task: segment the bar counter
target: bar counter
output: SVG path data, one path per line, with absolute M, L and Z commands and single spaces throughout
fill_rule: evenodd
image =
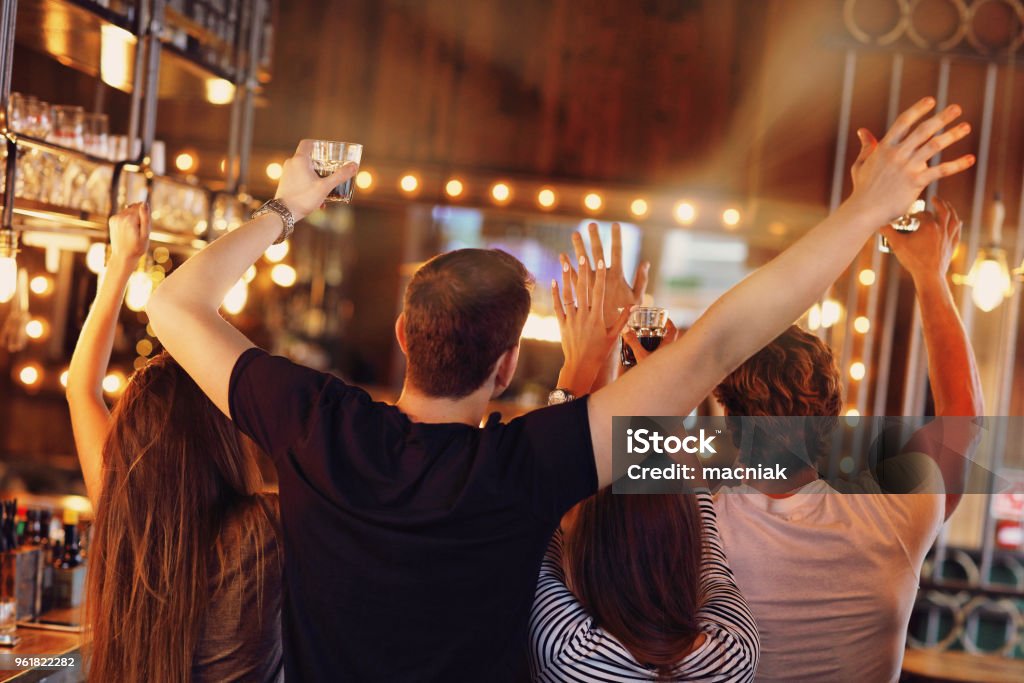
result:
M 81 633 L 68 632 L 19 627 L 18 636 L 22 639 L 16 646 L 8 648 L 0 648 L 0 654 L 31 657 L 50 656 L 80 655 L 83 638 Z M 84 680 L 84 675 L 79 666 L 71 669 L 42 669 L 0 670 L 0 683 L 15 681 L 19 683 L 31 683 L 44 680 L 48 683 L 70 683 Z
M 908 648 L 905 653 L 903 664 L 903 673 L 912 681 L 950 681 L 970 683 L 1018 683 L 1024 679 L 1024 664 L 1021 660 L 992 655 L 976 655 L 965 652 L 918 649 Z

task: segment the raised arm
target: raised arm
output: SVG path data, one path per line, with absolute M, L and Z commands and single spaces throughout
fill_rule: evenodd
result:
M 69 366 L 66 396 L 69 405 L 76 448 L 88 496 L 94 504 L 99 500 L 102 487 L 102 451 L 108 427 L 109 411 L 103 397 L 102 381 L 107 372 L 122 301 L 128 281 L 148 246 L 150 221 L 148 204 L 132 204 L 111 218 L 109 224 L 111 251 L 110 261 L 101 279 L 95 300 L 81 331 Z
M 219 409 L 229 416 L 228 392 L 231 373 L 239 356 L 254 345 L 218 313 L 225 295 L 245 272 L 282 233 L 284 222 L 275 214 L 264 214 L 220 238 L 180 266 L 164 281 L 151 298 L 147 310 L 152 326 L 163 345 Z M 329 177 L 319 178 L 313 170 L 311 159 L 312 140 L 302 140 L 293 157 L 286 161 L 276 195 L 298 221 L 322 205 L 331 188 L 354 176 L 357 169 L 355 164 L 346 164 Z
M 928 373 L 934 399 L 936 416 L 947 419 L 934 421 L 918 431 L 904 449 L 927 454 L 935 459 L 942 473 L 946 488 L 946 518 L 952 513 L 961 498 L 966 457 L 978 431 L 974 419 L 984 413 L 983 397 L 976 360 L 947 281 L 946 275 L 958 242 L 962 223 L 952 205 L 935 197 L 935 214 L 919 214 L 920 229 L 912 233 L 900 233 L 888 228 L 883 230 L 895 255 L 913 278 L 928 357 Z
M 900 115 L 887 135 L 877 145 L 866 131 L 860 131 L 863 149 L 853 168 L 855 190 L 839 209 L 776 258 L 747 277 L 715 302 L 681 338 L 612 384 L 594 393 L 589 400 L 589 416 L 600 486 L 608 485 L 615 479 L 611 457 L 613 415 L 686 415 L 732 370 L 774 338 L 804 312 L 849 265 L 873 231 L 904 212 L 931 181 L 963 171 L 975 162 L 972 154 L 929 168 L 927 160 L 969 133 L 969 125 L 962 124 L 942 133 L 942 129 L 960 115 L 960 107 L 952 106 L 914 127 L 934 106 L 933 98 L 925 98 Z

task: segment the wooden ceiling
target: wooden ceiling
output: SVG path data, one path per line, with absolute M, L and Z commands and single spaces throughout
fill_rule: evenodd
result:
M 383 161 L 496 171 L 549 178 L 664 185 L 698 177 L 707 180 L 705 161 L 725 142 L 745 86 L 756 75 L 761 36 L 750 30 L 762 22 L 770 3 L 729 0 L 645 0 L 631 3 L 607 0 L 348 0 L 344 3 L 290 2 L 281 4 L 270 108 L 258 115 L 257 146 L 285 149 L 305 134 L 357 140 L 365 144 L 365 156 Z
M 759 229 L 781 221 L 801 231 L 825 212 L 831 188 L 845 49 L 851 41 L 842 21 L 843 0 L 347 0 L 340 2 L 288 0 L 277 7 L 273 81 L 266 90 L 268 106 L 257 110 L 251 187 L 260 193 L 271 189 L 262 168 L 289 153 L 302 136 L 357 140 L 365 145 L 364 164 L 434 168 L 441 172 L 496 173 L 553 181 L 576 181 L 684 192 L 711 192 L 755 204 Z M 849 141 L 850 154 L 856 152 L 855 128 L 863 125 L 880 134 L 885 128 L 892 54 L 862 50 L 858 60 Z M 983 103 L 984 63 L 957 60 L 951 73 L 950 98 L 963 104 L 966 118 L 979 126 Z M 903 73 L 902 107 L 936 89 L 938 60 L 908 50 Z M 183 108 L 181 116 L 167 116 L 161 134 L 171 145 L 210 146 L 222 132 L 219 125 L 186 128 L 178 122 L 195 121 Z M 884 10 L 896 0 L 859 1 L 867 25 L 883 27 L 892 19 Z M 955 201 L 970 204 L 974 172 L 943 185 L 942 192 Z M 1016 150 L 1009 157 L 1006 185 L 1014 217 L 1021 160 Z M 1021 147 L 1017 125 L 1002 137 L 997 124 L 993 146 Z M 974 134 L 950 153 L 977 151 L 979 136 Z M 916 6 L 931 10 L 948 0 L 924 0 Z M 1001 75 L 996 124 L 1003 103 Z

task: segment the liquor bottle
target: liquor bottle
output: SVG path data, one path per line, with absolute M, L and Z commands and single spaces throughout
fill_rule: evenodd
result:
M 79 566 L 82 562 L 78 531 L 78 513 L 74 510 L 66 509 L 63 514 L 64 530 L 64 539 L 63 548 L 58 566 L 63 569 L 70 569 Z

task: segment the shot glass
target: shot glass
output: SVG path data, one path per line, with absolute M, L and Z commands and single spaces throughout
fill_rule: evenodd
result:
M 337 141 L 314 140 L 311 156 L 314 170 L 321 177 L 328 177 L 346 162 L 354 162 L 358 166 L 361 160 L 362 144 Z M 327 197 L 325 202 L 337 202 L 350 203 L 353 195 L 354 187 L 353 178 L 333 187 Z
M 889 225 L 895 230 L 901 232 L 914 232 L 918 230 L 920 226 L 920 220 L 914 215 L 926 210 L 926 204 L 924 200 L 919 199 L 914 201 L 906 213 L 893 221 Z M 878 234 L 878 250 L 883 253 L 891 253 L 891 249 L 888 241 L 884 235 Z
M 667 309 L 655 307 L 638 307 L 631 312 L 627 324 L 636 334 L 642 346 L 648 351 L 652 352 L 658 348 L 665 334 L 668 317 Z M 631 348 L 623 341 L 621 345 L 621 351 L 620 355 L 622 366 L 631 367 L 636 364 L 635 356 Z

